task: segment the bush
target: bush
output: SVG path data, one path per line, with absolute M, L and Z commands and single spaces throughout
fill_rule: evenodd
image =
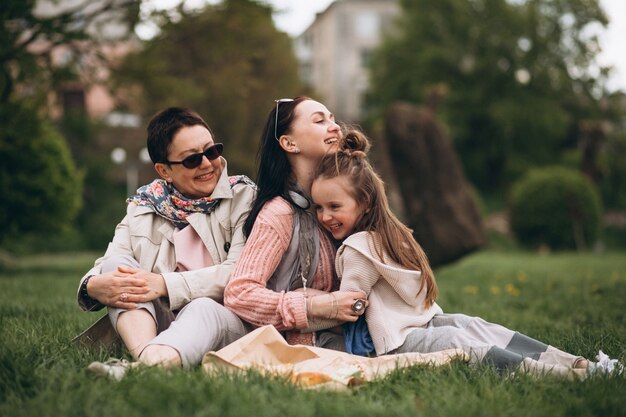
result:
M 3 103 L 0 108 L 0 187 L 3 191 L 3 200 L 0 206 L 0 244 L 7 243 L 11 239 L 33 233 L 42 234 L 62 231 L 68 227 L 75 217 L 80 207 L 82 187 L 82 179 L 73 162 L 65 140 L 53 127 L 41 120 L 36 111 L 23 104 L 15 103 Z
M 610 139 L 600 157 L 600 162 L 603 172 L 603 176 L 600 182 L 600 189 L 605 206 L 612 209 L 621 210 L 626 209 L 626 134 L 621 137 L 615 137 Z
M 549 167 L 534 170 L 513 186 L 511 197 L 511 228 L 522 245 L 533 246 L 546 245 L 554 249 L 564 249 L 573 248 L 584 249 L 595 242 L 600 232 L 602 210 L 599 194 L 590 181 L 578 171 L 560 167 Z

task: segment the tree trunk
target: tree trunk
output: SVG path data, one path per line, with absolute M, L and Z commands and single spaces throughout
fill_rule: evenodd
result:
M 415 237 L 425 250 L 432 265 L 439 265 L 453 261 L 485 244 L 486 236 L 477 205 L 472 195 L 471 188 L 463 173 L 460 162 L 443 128 L 436 119 L 431 109 L 415 106 L 405 103 L 395 103 L 388 110 L 385 121 L 384 138 L 404 202 L 405 223 L 412 229 Z

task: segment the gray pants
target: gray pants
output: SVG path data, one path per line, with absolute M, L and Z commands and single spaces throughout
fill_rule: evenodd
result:
M 344 335 L 332 332 L 332 331 L 325 330 L 323 331 L 316 331 L 316 346 L 319 347 L 333 350 L 345 352 L 346 350 L 346 344 Z
M 567 353 L 517 332 L 512 331 L 500 325 L 490 323 L 478 317 L 472 317 L 461 314 L 442 314 L 434 316 L 425 328 L 415 329 L 407 337 L 403 345 L 391 353 L 419 352 L 424 353 L 433 352 L 453 348 L 459 348 L 470 354 L 470 363 L 486 363 L 494 365 L 498 370 L 515 369 L 523 364 L 526 368 L 547 371 L 556 368 L 571 369 L 580 360 L 584 358 Z
M 138 308 L 144 309 L 150 313 L 157 325 L 157 336 L 146 345 L 164 345 L 174 348 L 181 356 L 183 367 L 189 367 L 199 364 L 206 352 L 218 350 L 245 335 L 247 330 L 243 323 L 235 314 L 228 310 L 224 306 L 209 298 L 199 298 L 193 300 L 176 314 L 170 311 L 162 301 L 157 299 L 152 302 L 138 304 Z M 134 258 L 127 256 L 117 256 L 105 260 L 102 265 L 102 273 L 115 270 L 119 266 L 126 266 L 134 268 L 142 268 Z M 117 332 L 117 322 L 119 315 L 129 310 L 109 307 L 108 312 L 113 327 Z

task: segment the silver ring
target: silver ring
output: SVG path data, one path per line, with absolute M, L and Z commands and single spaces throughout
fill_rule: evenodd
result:
M 358 314 L 362 312 L 365 308 L 366 303 L 364 299 L 358 299 L 352 304 L 351 308 L 354 312 Z
M 128 295 L 128 294 L 124 292 L 125 293 L 121 293 L 120 297 L 120 301 L 125 302 L 127 301 Z

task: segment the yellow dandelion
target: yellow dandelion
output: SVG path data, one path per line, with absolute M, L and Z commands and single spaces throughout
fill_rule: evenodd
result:
M 521 292 L 519 288 L 518 289 L 515 285 L 508 283 L 505 287 L 506 292 L 510 295 L 515 297 L 519 296 Z
M 569 293 L 572 294 L 576 294 L 578 290 L 576 287 L 570 287 L 569 289 Z
M 477 286 L 472 285 L 468 285 L 463 288 L 463 292 L 467 294 L 474 295 L 478 294 L 479 290 L 479 287 Z
M 614 283 L 618 282 L 619 278 L 619 273 L 617 271 L 613 271 L 611 275 L 611 282 Z
M 490 289 L 491 294 L 494 295 L 499 295 L 501 291 L 500 287 L 496 286 L 491 286 Z
M 522 271 L 519 271 L 517 275 L 517 279 L 521 282 L 526 282 L 528 281 L 528 277 L 526 273 Z

